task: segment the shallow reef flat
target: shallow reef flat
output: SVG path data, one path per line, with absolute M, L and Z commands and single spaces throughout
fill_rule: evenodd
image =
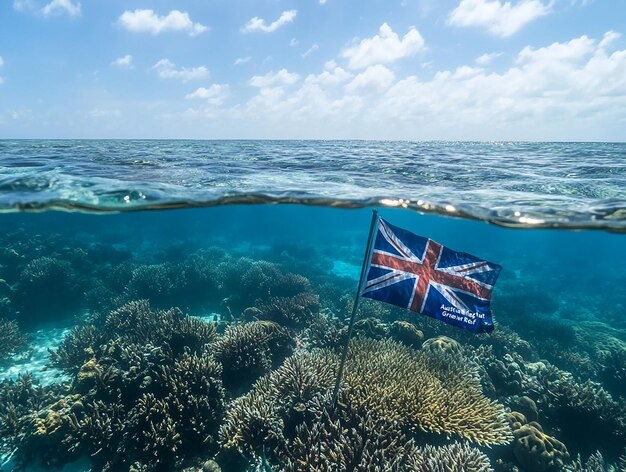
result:
M 624 271 L 597 259 L 594 264 L 608 267 L 607 283 L 590 285 L 592 265 L 576 279 L 574 250 L 585 234 L 512 234 L 483 225 L 469 227 L 480 237 L 467 239 L 467 222 L 422 219 L 434 236 L 496 260 L 506 268 L 493 299 L 495 332 L 477 335 L 373 300 L 361 300 L 337 405 L 333 405 L 332 394 L 365 241 L 364 232 L 353 228 L 368 215 L 294 208 L 288 210 L 302 232 L 274 238 L 264 224 L 272 210 L 252 221 L 233 210 L 218 232 L 197 216 L 212 212 L 128 217 L 73 216 L 61 226 L 53 217 L 23 218 L 0 235 L 0 470 L 243 472 L 247 471 L 626 472 L 626 295 L 611 287 L 625 279 Z M 536 253 L 547 246 L 563 250 L 538 264 Z M 330 215 L 331 229 L 319 230 L 319 215 Z M 280 218 L 271 217 L 275 234 L 285 228 Z M 616 245 L 615 235 L 592 235 Z

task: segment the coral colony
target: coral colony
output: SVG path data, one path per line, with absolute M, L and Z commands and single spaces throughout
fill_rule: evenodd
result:
M 0 383 L 0 449 L 4 470 L 38 467 L 49 470 L 87 459 L 92 471 L 349 471 L 484 472 L 626 471 L 626 345 L 607 324 L 591 321 L 568 325 L 555 318 L 542 321 L 542 333 L 537 332 L 537 315 L 517 315 L 515 299 L 523 288 L 510 287 L 494 307 L 498 328 L 491 334 L 474 334 L 373 300 L 361 300 L 336 407 L 332 395 L 353 301 L 354 281 L 331 275 L 323 256 L 312 251 L 292 259 L 287 250 L 250 257 L 215 247 L 203 249 L 173 247 L 156 250 L 112 247 L 78 238 L 72 241 L 52 234 L 28 238 L 18 229 L 0 236 L 0 357 L 7 366 L 15 356 L 28 356 L 30 340 L 21 333 L 43 321 L 59 321 L 72 312 L 78 316 L 74 327 L 48 352 L 48 371 L 58 373 L 57 381 L 42 383 L 35 372 L 7 378 Z

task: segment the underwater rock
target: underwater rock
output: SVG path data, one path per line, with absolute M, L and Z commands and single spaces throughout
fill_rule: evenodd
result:
M 6 358 L 15 354 L 26 345 L 26 338 L 22 333 L 18 326 L 17 322 L 0 318 L 0 363 Z
M 565 461 L 569 458 L 569 454 L 565 445 L 556 439 L 543 433 L 543 432 L 537 423 L 523 425 L 513 432 L 514 438 L 513 449 L 515 456 L 522 466 L 529 472 L 535 472 L 558 471 L 562 469 Z
M 394 321 L 389 330 L 389 335 L 394 339 L 410 347 L 419 348 L 421 347 L 424 337 L 424 333 L 411 323 L 406 321 Z
M 427 339 L 422 345 L 422 349 L 426 351 L 438 353 L 446 353 L 455 355 L 461 353 L 461 347 L 459 343 L 455 340 L 446 336 L 438 336 L 433 338 Z

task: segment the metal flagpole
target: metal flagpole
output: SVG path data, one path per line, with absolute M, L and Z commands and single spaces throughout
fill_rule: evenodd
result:
M 377 210 L 373 210 L 371 223 L 364 257 L 360 276 L 352 311 L 348 329 L 347 338 L 342 354 L 340 365 L 333 393 L 333 407 L 336 407 L 339 389 L 344 370 L 350 341 L 353 329 L 354 322 L 358 307 L 364 277 L 364 273 L 367 265 L 373 240 L 373 234 L 378 216 Z

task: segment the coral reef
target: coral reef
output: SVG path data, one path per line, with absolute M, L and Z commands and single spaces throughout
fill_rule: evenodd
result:
M 553 437 L 546 435 L 537 423 L 522 425 L 513 431 L 514 438 L 513 449 L 515 456 L 522 466 L 529 472 L 543 472 L 563 469 L 562 468 L 565 462 L 570 456 L 565 445 Z
M 422 349 L 431 352 L 439 352 L 453 354 L 453 355 L 460 354 L 461 350 L 461 346 L 457 341 L 446 336 L 438 336 L 433 338 L 427 339 L 422 345 Z
M 0 363 L 6 358 L 12 355 L 25 346 L 26 342 L 26 338 L 21 332 L 16 322 L 0 318 Z
M 266 321 L 229 325 L 224 335 L 211 345 L 210 349 L 223 367 L 223 377 L 224 385 L 229 391 L 240 394 L 248 390 L 257 378 L 269 372 L 272 367 L 280 364 L 284 358 L 291 354 L 295 343 L 288 331 L 275 323 Z
M 371 451 L 371 458 L 360 448 L 359 464 L 364 461 L 364 468 L 372 464 L 373 456 L 381 460 L 374 469 L 358 468 L 354 470 L 391 470 L 395 467 L 384 461 L 386 450 L 381 444 L 392 444 L 403 449 L 409 438 L 403 439 L 405 434 L 421 436 L 425 434 L 452 436 L 472 441 L 479 445 L 506 444 L 513 438 L 502 407 L 482 396 L 477 373 L 470 360 L 441 353 L 418 352 L 390 340 L 378 341 L 365 338 L 351 342 L 345 374 L 337 409 L 333 409 L 330 394 L 338 364 L 338 356 L 331 350 L 296 353 L 275 371 L 257 381 L 252 391 L 232 403 L 220 432 L 222 446 L 231 456 L 256 457 L 270 450 L 279 464 L 298 464 L 298 456 L 320 450 L 329 451 L 329 456 L 305 457 L 322 468 L 329 457 L 341 458 L 352 464 L 355 443 L 368 447 L 380 441 L 381 447 L 377 454 Z M 360 436 L 343 438 L 339 432 L 349 432 L 353 427 Z M 405 456 L 402 451 L 391 455 L 397 459 Z M 315 447 L 308 441 L 318 441 L 324 444 Z M 389 437 L 376 436 L 382 429 Z

